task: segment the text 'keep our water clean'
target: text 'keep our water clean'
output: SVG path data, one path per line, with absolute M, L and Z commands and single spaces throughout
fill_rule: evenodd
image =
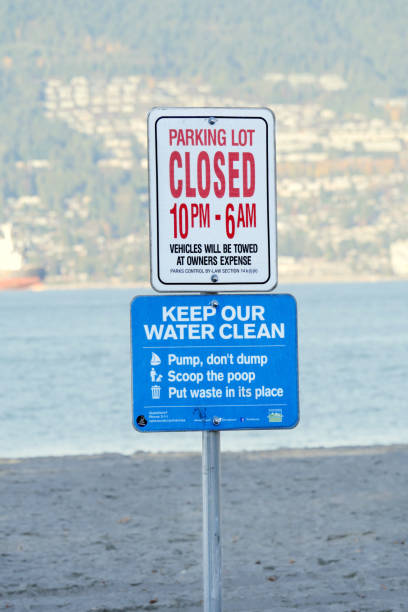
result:
M 281 322 L 270 322 L 265 320 L 265 308 L 260 305 L 225 305 L 219 309 L 214 305 L 198 305 L 194 306 L 163 306 L 161 314 L 162 324 L 144 324 L 144 332 L 147 340 L 191 340 L 214 339 L 228 340 L 235 339 L 266 339 L 285 338 L 285 324 Z M 222 322 L 216 326 L 213 318 L 217 315 L 218 311 Z

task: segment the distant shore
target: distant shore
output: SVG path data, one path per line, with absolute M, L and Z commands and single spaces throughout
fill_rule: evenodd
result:
M 201 522 L 202 518 L 200 453 L 139 453 L 129 456 L 116 454 L 0 460 L 1 538 L 0 607 L 15 610 L 55 610 L 63 607 L 68 612 L 112 612 L 138 610 L 202 611 Z M 298 609 L 304 612 L 378 612 L 386 610 L 403 610 L 408 600 L 407 560 L 408 536 L 406 524 L 408 445 L 370 447 L 222 453 L 222 516 L 224 612 L 266 612 Z
M 137 289 L 141 291 L 151 291 L 151 284 L 147 282 L 121 282 L 105 280 L 107 281 L 83 282 L 47 282 L 31 287 L 31 291 L 64 290 L 113 289 Z M 349 277 L 347 276 L 311 276 L 307 277 L 291 276 L 282 276 L 279 277 L 279 285 L 296 284 L 305 284 L 358 283 L 397 282 L 407 282 L 408 278 L 389 276 L 383 276 L 365 275 Z

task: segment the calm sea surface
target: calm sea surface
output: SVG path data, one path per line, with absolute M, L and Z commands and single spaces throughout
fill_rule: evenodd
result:
M 138 434 L 131 425 L 129 303 L 136 292 L 129 290 L 84 290 L 78 291 L 0 292 L 0 457 L 13 457 L 112 452 L 201 450 L 201 433 Z M 299 447 L 408 443 L 408 282 L 368 284 L 320 284 L 280 286 L 279 292 L 292 292 L 298 300 L 301 422 L 294 431 L 222 432 L 223 450 L 248 450 Z

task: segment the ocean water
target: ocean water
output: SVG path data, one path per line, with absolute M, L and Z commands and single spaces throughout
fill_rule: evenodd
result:
M 201 433 L 183 433 L 140 434 L 133 429 L 131 421 L 129 303 L 136 293 L 129 290 L 98 290 L 23 292 L 1 292 L 0 298 L 0 457 L 18 457 L 113 452 L 201 450 Z M 259 450 L 284 448 L 408 443 L 408 282 L 385 283 L 315 284 L 279 286 L 279 292 L 290 292 L 297 298 L 299 323 L 300 423 L 296 429 L 287 431 L 222 432 L 222 450 Z

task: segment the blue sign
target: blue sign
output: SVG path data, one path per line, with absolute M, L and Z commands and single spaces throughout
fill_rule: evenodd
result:
M 289 294 L 229 295 L 208 295 L 141 296 L 134 299 L 131 306 L 132 378 L 133 424 L 139 432 L 209 430 L 271 429 L 295 427 L 298 421 L 297 301 Z

